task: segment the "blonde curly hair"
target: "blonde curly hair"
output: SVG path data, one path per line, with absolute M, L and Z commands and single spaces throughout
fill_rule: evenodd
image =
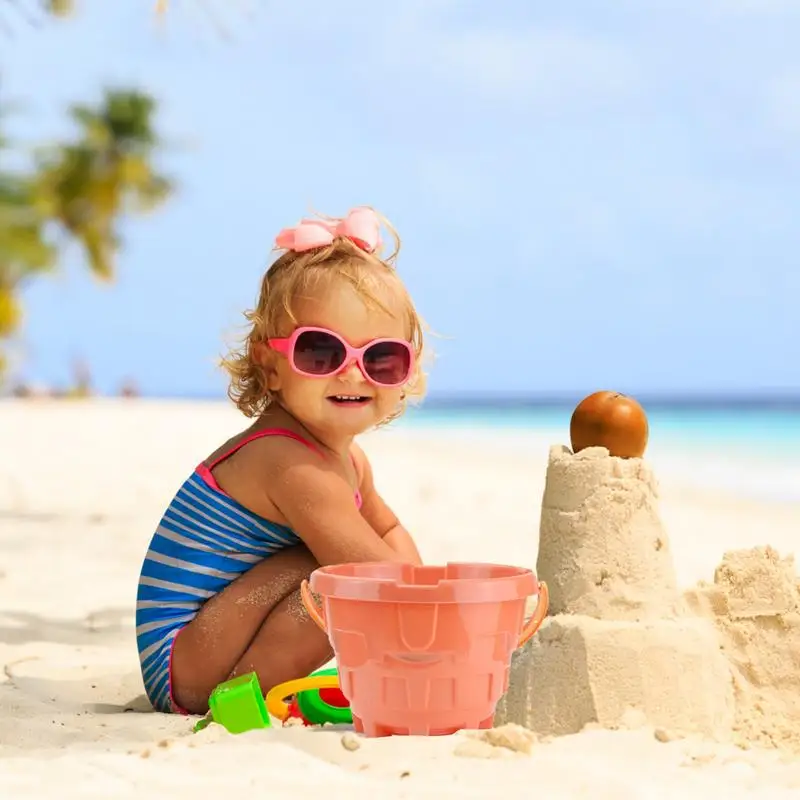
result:
M 268 339 L 286 335 L 287 325 L 298 325 L 292 303 L 299 297 L 318 296 L 336 280 L 348 281 L 367 305 L 393 315 L 384 300 L 387 290 L 400 299 L 408 338 L 415 353 L 415 368 L 403 390 L 399 407 L 390 417 L 382 421 L 381 426 L 399 417 L 406 410 L 408 402 L 421 399 L 425 394 L 426 377 L 422 367 L 424 343 L 424 324 L 406 288 L 396 272 L 395 264 L 400 248 L 400 238 L 386 218 L 379 217 L 395 243 L 392 252 L 383 259 L 378 252 L 368 253 L 348 238 L 336 237 L 331 244 L 305 252 L 285 251 L 273 262 L 263 277 L 256 308 L 244 313 L 249 329 L 240 346 L 231 350 L 220 362 L 230 379 L 228 395 L 242 413 L 249 418 L 257 417 L 276 401 L 267 384 L 267 374 L 255 355 Z

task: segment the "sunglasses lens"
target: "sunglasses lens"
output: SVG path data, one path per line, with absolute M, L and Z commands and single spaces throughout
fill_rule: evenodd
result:
M 294 365 L 300 371 L 310 375 L 325 375 L 333 373 L 341 366 L 345 359 L 346 353 L 343 343 L 333 336 L 324 332 L 306 331 L 297 338 L 293 355 Z
M 363 357 L 365 371 L 369 377 L 378 384 L 387 385 L 396 385 L 404 382 L 409 376 L 411 361 L 410 349 L 399 342 L 379 342 L 368 348 Z

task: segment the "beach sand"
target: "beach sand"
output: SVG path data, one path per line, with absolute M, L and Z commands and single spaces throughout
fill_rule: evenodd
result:
M 0 798 L 196 797 L 201 792 L 223 792 L 240 800 L 317 793 L 333 798 L 371 790 L 383 797 L 529 797 L 545 791 L 551 797 L 635 798 L 796 797 L 800 791 L 800 758 L 794 753 L 670 736 L 632 719 L 629 730 L 595 730 L 534 742 L 530 754 L 475 741 L 467 734 L 438 738 L 344 739 L 342 730 L 283 728 L 232 736 L 215 725 L 195 736 L 189 718 L 154 714 L 144 699 L 134 642 L 133 613 L 138 572 L 151 533 L 166 504 L 194 464 L 243 424 L 240 416 L 225 404 L 101 400 L 82 402 L 5 402 L 0 405 L 0 620 Z M 561 442 L 550 433 L 496 433 L 398 428 L 364 437 L 380 490 L 416 537 L 425 561 L 478 560 L 536 566 L 541 501 L 550 444 L 567 443 L 567 419 Z M 725 550 L 771 544 L 782 556 L 794 553 L 800 540 L 800 504 L 769 502 L 696 486 L 694 456 L 671 453 L 662 470 L 657 454 L 651 462 L 661 484 L 661 517 L 670 537 L 677 582 L 682 590 L 712 578 Z

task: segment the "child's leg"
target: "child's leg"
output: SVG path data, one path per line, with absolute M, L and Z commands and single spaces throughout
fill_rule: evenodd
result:
M 333 656 L 327 637 L 308 616 L 299 597 L 299 585 L 318 566 L 308 549 L 301 545 L 286 549 L 260 562 L 203 605 L 194 620 L 179 633 L 174 645 L 172 659 L 172 690 L 175 701 L 187 711 L 203 715 L 208 709 L 208 697 L 215 686 L 231 677 L 255 670 L 265 692 L 279 683 L 305 676 L 324 664 Z

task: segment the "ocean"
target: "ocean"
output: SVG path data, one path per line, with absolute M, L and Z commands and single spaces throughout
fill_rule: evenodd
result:
M 645 406 L 649 423 L 651 444 L 672 444 L 690 448 L 714 446 L 730 447 L 745 452 L 754 451 L 791 455 L 800 445 L 800 407 L 733 407 L 715 406 L 699 407 L 677 404 L 673 406 Z M 507 429 L 562 431 L 568 436 L 572 405 L 477 404 L 433 403 L 410 409 L 400 423 L 415 427 L 432 426 L 439 427 Z
M 739 496 L 784 503 L 800 503 L 800 401 L 717 401 L 700 403 L 680 401 L 641 402 L 648 415 L 650 434 L 647 454 L 659 471 L 675 476 L 692 472 L 688 485 L 734 492 Z M 438 401 L 412 409 L 395 425 L 411 430 L 431 428 L 442 430 L 479 432 L 518 441 L 518 447 L 535 446 L 540 450 L 543 436 L 553 443 L 569 444 L 569 424 L 574 404 L 523 402 L 492 403 L 488 402 L 464 403 Z M 800 508 L 797 528 L 800 535 Z

